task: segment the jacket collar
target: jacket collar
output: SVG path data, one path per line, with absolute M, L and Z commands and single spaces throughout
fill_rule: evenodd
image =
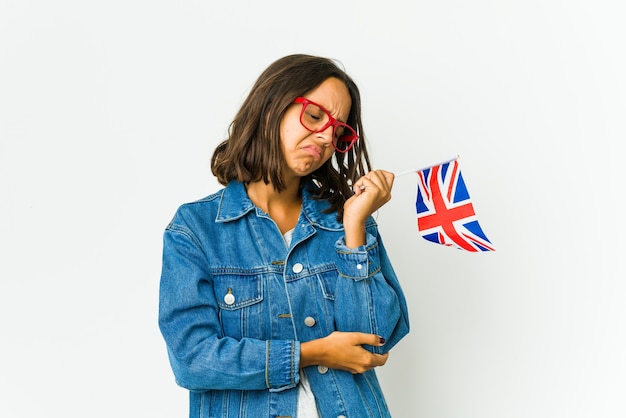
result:
M 216 218 L 216 222 L 229 222 L 241 218 L 249 212 L 257 209 L 249 198 L 243 183 L 235 181 L 232 181 L 223 189 Z M 330 206 L 326 200 L 317 200 L 313 198 L 310 189 L 315 189 L 316 187 L 312 182 L 308 182 L 304 185 L 302 193 L 303 201 L 301 219 L 303 215 L 309 223 L 325 229 L 334 230 L 343 230 L 343 225 L 336 220 L 336 212 L 326 213 L 321 212 Z

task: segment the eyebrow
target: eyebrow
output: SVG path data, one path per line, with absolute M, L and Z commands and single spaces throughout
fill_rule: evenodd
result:
M 347 125 L 347 120 L 345 121 L 338 118 L 334 116 L 330 110 L 325 106 L 307 97 L 303 96 L 300 97 L 302 97 L 316 105 L 321 107 L 321 108 L 332 116 L 337 121 Z M 348 117 L 349 119 L 349 115 L 348 113 Z
M 321 106 L 322 106 L 324 110 L 325 110 L 338 121 L 342 123 L 347 124 L 347 121 L 345 121 L 334 116 L 330 110 L 328 110 L 328 108 L 324 106 L 320 105 Z M 348 117 L 349 119 L 349 115 L 348 113 Z

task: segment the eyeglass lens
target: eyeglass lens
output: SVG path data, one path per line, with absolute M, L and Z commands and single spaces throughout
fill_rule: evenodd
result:
M 314 132 L 319 132 L 325 130 L 331 125 L 330 116 L 324 109 L 317 105 L 309 102 L 305 106 L 302 113 L 301 120 L 302 124 L 308 129 Z M 350 148 L 357 137 L 356 133 L 350 126 L 335 121 L 333 140 L 333 145 L 339 150 L 346 150 Z

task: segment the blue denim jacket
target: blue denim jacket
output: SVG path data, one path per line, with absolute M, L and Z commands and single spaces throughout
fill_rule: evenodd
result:
M 342 224 L 336 221 L 336 213 L 323 214 L 328 202 L 313 199 L 305 186 L 302 210 L 289 248 L 273 220 L 250 201 L 242 183 L 232 182 L 225 188 L 201 200 L 181 206 L 164 232 L 163 263 L 160 290 L 159 325 L 167 346 L 169 358 L 177 384 L 190 390 L 190 418 L 296 417 L 299 374 L 300 342 L 325 337 L 335 330 L 371 333 L 384 337 L 387 343 L 381 347 L 365 347 L 372 352 L 383 353 L 392 348 L 409 330 L 406 301 L 372 218 L 367 222 L 367 244 L 354 250 L 345 246 Z M 321 417 L 390 417 L 374 369 L 359 375 L 320 366 L 305 367 Z

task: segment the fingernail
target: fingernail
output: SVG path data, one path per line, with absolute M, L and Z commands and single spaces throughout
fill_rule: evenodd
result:
M 379 337 L 379 343 L 381 344 L 385 344 L 386 341 L 385 338 L 381 337 Z

